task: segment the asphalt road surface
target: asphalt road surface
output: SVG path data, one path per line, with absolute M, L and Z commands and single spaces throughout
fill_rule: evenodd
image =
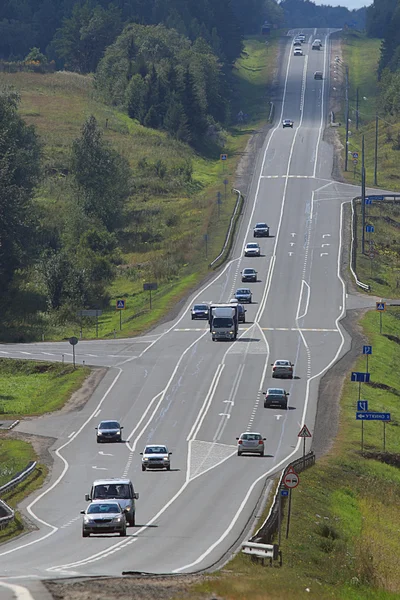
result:
M 117 575 L 127 570 L 160 573 L 186 573 L 211 567 L 237 543 L 248 527 L 267 478 L 302 453 L 298 433 L 304 422 L 313 432 L 319 378 L 342 355 L 348 344 L 338 325 L 346 310 L 346 290 L 339 271 L 343 204 L 359 193 L 359 188 L 331 181 L 333 150 L 322 138 L 327 119 L 330 49 L 328 30 L 308 31 L 303 57 L 294 57 L 289 37 L 280 72 L 281 103 L 276 106 L 276 126 L 269 134 L 260 153 L 231 260 L 213 280 L 191 298 L 181 316 L 139 339 L 79 342 L 76 360 L 111 367 L 86 406 L 77 413 L 42 417 L 19 425 L 20 430 L 57 438 L 52 450 L 56 459 L 50 483 L 23 507 L 36 529 L 0 548 L 0 577 L 6 582 L 81 575 Z M 80 510 L 86 508 L 84 497 L 95 478 L 128 476 L 141 496 L 137 502 L 137 527 L 128 529 L 128 537 L 99 536 L 82 539 Z M 189 307 L 196 301 L 228 302 L 241 283 L 240 273 L 244 267 L 255 267 L 260 281 L 250 284 L 254 302 L 249 306 L 236 342 L 212 342 L 206 322 L 191 320 Z M 1 345 L 1 356 L 72 361 L 69 343 Z M 166 443 L 172 452 L 170 472 L 142 472 L 139 453 L 146 443 Z M 125 443 L 97 446 L 94 427 L 104 418 L 119 419 L 124 425 Z M 237 456 L 236 437 L 244 431 L 257 431 L 266 437 L 266 457 Z M 244 243 L 253 240 L 252 227 L 261 220 L 269 223 L 271 238 L 260 238 L 261 258 L 243 258 Z M 289 391 L 289 410 L 264 409 L 262 392 L 277 385 Z M 277 359 L 290 359 L 295 365 L 294 380 L 272 380 L 270 363 Z M 311 51 L 313 37 L 323 39 L 321 51 Z M 280 126 L 283 118 L 294 119 L 293 129 Z M 314 70 L 324 71 L 324 80 L 314 80 Z

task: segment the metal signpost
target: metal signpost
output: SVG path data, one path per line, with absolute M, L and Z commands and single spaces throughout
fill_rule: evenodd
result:
M 382 333 L 382 311 L 383 313 L 386 309 L 386 303 L 384 302 L 376 302 L 376 310 L 379 312 L 380 316 L 380 333 Z
M 225 170 L 225 163 L 228 158 L 228 155 L 224 153 L 220 155 L 220 160 L 222 161 L 223 173 Z
M 366 355 L 366 372 L 369 372 L 368 365 L 368 359 L 369 355 L 372 355 L 372 346 L 368 345 L 364 345 L 363 348 L 363 354 Z
M 299 438 L 303 438 L 303 469 L 305 469 L 305 465 L 306 445 L 306 438 L 311 438 L 312 436 L 309 430 L 305 424 L 304 424 L 300 431 L 298 435 Z
M 145 291 L 149 291 L 150 295 L 150 311 L 152 307 L 152 296 L 151 294 L 152 290 L 156 290 L 158 289 L 158 285 L 156 282 L 152 282 L 150 283 L 144 283 L 143 286 L 143 290 Z
M 281 531 L 282 511 L 282 498 L 284 497 L 288 497 L 289 493 L 289 489 L 281 489 L 280 492 L 279 497 L 279 501 L 278 522 L 278 546 L 280 546 L 281 542 Z
M 359 384 L 359 388 L 358 399 L 359 401 L 361 397 L 361 383 L 369 383 L 370 379 L 370 373 L 366 372 L 367 373 L 361 372 L 352 372 L 351 375 L 351 381 L 360 383 Z
M 227 199 L 227 186 L 229 182 L 227 179 L 224 179 L 224 192 L 225 202 Z
M 357 405 L 357 412 L 366 411 L 368 411 L 368 401 L 366 400 L 358 400 Z M 363 452 L 364 442 L 364 422 L 362 419 L 361 426 L 361 452 Z
M 78 338 L 73 336 L 74 337 L 69 338 L 69 342 L 72 346 L 73 354 L 73 367 L 75 370 L 75 345 L 79 344 L 78 343 Z
M 289 467 L 289 468 L 284 477 L 283 480 L 284 485 L 289 489 L 289 497 L 288 514 L 286 534 L 286 539 L 288 539 L 290 523 L 291 511 L 291 490 L 299 485 L 299 477 L 293 468 L 294 467 Z
M 390 413 L 363 411 L 362 412 L 356 411 L 356 420 L 361 420 L 362 424 L 361 450 L 363 452 L 364 441 L 363 436 L 363 427 L 364 421 L 383 421 L 383 449 L 385 452 L 386 446 L 386 432 L 385 427 L 387 422 L 391 421 L 391 417 Z
M 83 328 L 82 317 L 96 317 L 96 337 L 98 337 L 98 317 L 102 315 L 102 310 L 96 309 L 84 309 L 86 310 L 81 310 L 76 313 L 80 318 L 80 336 L 82 340 L 83 334 Z
M 120 300 L 116 300 L 116 310 L 120 311 L 119 312 L 120 320 L 120 330 L 122 330 L 122 310 L 125 310 L 126 306 L 125 300 L 123 299 L 118 299 Z
M 221 192 L 218 191 L 217 193 L 217 197 L 218 213 L 218 219 L 220 216 L 220 207 L 222 203 L 221 196 Z

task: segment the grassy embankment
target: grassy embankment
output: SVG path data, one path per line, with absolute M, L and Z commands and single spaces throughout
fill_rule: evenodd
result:
M 367 186 L 374 186 L 375 146 L 375 114 L 380 115 L 378 122 L 378 138 L 377 187 L 400 193 L 400 175 L 398 166 L 400 158 L 400 148 L 399 144 L 400 124 L 389 117 L 380 114 L 377 78 L 377 69 L 380 53 L 380 40 L 366 38 L 360 34 L 349 33 L 343 35 L 343 62 L 349 65 L 350 101 L 350 139 L 349 150 L 360 152 L 354 178 L 354 169 L 351 156 L 349 155 L 349 173 L 343 173 L 350 183 L 361 184 L 361 158 L 362 134 L 365 140 L 365 161 Z M 400 205 L 377 201 L 366 207 L 366 223 L 373 225 L 375 230 L 373 234 L 365 234 L 365 255 L 361 251 L 362 231 L 361 208 L 357 206 L 357 252 L 356 271 L 360 280 L 370 285 L 373 294 L 386 298 L 394 298 L 400 296 Z M 359 129 L 356 131 L 356 92 L 359 88 Z M 370 239 L 374 242 L 375 252 L 370 256 Z M 343 145 L 345 144 L 345 127 L 340 132 Z M 342 124 L 345 118 L 342 114 Z
M 2 392 L 0 396 L 0 417 L 4 420 L 11 421 L 22 416 L 35 416 L 59 409 L 64 405 L 74 391 L 80 388 L 84 380 L 90 372 L 89 368 L 78 367 L 74 370 L 71 365 L 65 365 L 41 362 L 0 359 L 0 385 Z M 0 434 L 0 486 L 11 480 L 16 474 L 24 469 L 30 461 L 38 459 L 31 444 L 23 441 L 10 438 L 11 433 L 2 430 Z M 22 483 L 2 496 L 2 500 L 6 501 L 13 509 L 25 497 L 42 486 L 48 471 L 44 465 L 39 464 L 33 473 Z M 17 514 L 16 519 L 6 528 L 0 531 L 0 543 L 20 533 L 24 526 L 21 517 Z
M 206 275 L 209 263 L 221 251 L 236 198 L 230 191 L 234 185 L 237 166 L 252 133 L 267 120 L 269 107 L 266 91 L 276 64 L 277 36 L 267 46 L 262 38 L 246 40 L 244 55 L 238 60 L 234 74 L 237 95 L 232 103 L 233 116 L 240 110 L 249 115 L 246 124 L 234 126 L 227 135 L 225 150 L 229 159 L 224 163 L 216 156 L 209 158 L 196 154 L 190 147 L 172 140 L 163 132 L 147 129 L 130 120 L 127 116 L 97 101 L 95 97 L 91 78 L 64 72 L 44 75 L 30 73 L 0 74 L 0 83 L 13 85 L 22 95 L 21 114 L 30 124 L 34 124 L 44 143 L 46 174 L 37 201 L 50 210 L 57 210 L 68 190 L 66 172 L 71 144 L 79 135 L 84 120 L 93 113 L 103 130 L 104 138 L 129 160 L 135 182 L 144 185 L 131 201 L 128 208 L 126 225 L 120 236 L 123 265 L 111 289 L 110 306 L 99 319 L 99 337 L 112 336 L 114 328 L 118 335 L 129 336 L 142 332 L 154 324 Z M 32 283 L 14 300 L 9 333 L 4 326 L 1 332 L 2 339 L 25 340 L 47 338 L 57 339 L 79 334 L 79 324 L 66 328 L 59 327 L 42 312 L 36 318 L 26 306 L 43 305 L 39 290 L 32 291 Z M 193 174 L 189 189 L 176 189 L 173 172 L 188 160 L 192 160 Z M 153 309 L 149 312 L 149 295 L 142 289 L 144 281 L 159 281 L 159 290 L 153 293 Z M 115 309 L 115 300 L 125 297 L 127 307 L 122 316 L 122 332 L 119 332 L 119 314 Z M 91 339 L 96 336 L 94 319 L 84 321 L 83 336 Z M 151 233 L 162 238 L 158 243 L 145 242 L 143 221 Z M 160 159 L 168 171 L 162 179 L 153 173 L 155 164 Z M 183 254 L 187 260 L 184 269 L 174 262 L 174 256 Z M 223 195 L 219 218 L 216 198 L 218 190 Z M 133 238 L 142 240 L 133 253 L 129 249 Z M 166 273 L 176 273 L 168 283 L 162 276 Z M 143 170 L 144 158 L 148 167 Z M 204 238 L 208 234 L 207 249 Z
M 393 600 L 400 595 L 399 539 L 400 513 L 398 499 L 400 491 L 400 439 L 397 431 L 400 423 L 400 376 L 398 366 L 400 335 L 400 311 L 391 308 L 383 317 L 383 334 L 379 334 L 379 317 L 374 310 L 366 314 L 361 323 L 366 338 L 373 347 L 373 355 L 370 360 L 371 385 L 362 385 L 362 397 L 369 400 L 369 410 L 390 412 L 392 420 L 386 427 L 386 454 L 383 454 L 383 424 L 379 422 L 364 423 L 364 456 L 361 455 L 361 425 L 355 418 L 358 385 L 347 380 L 342 391 L 339 433 L 330 452 L 312 468 L 301 474 L 301 485 L 293 492 L 292 517 L 289 539 L 282 538 L 283 568 L 270 569 L 250 562 L 248 558 L 238 555 L 208 582 L 194 588 L 188 598 L 209 598 L 210 594 L 228 600 L 274 600 L 292 598 L 303 598 L 357 600 Z M 379 41 L 348 35 L 344 50 L 344 59 L 350 66 L 351 99 L 355 97 L 355 88 L 360 86 L 360 95 L 373 99 L 370 117 L 374 120 L 376 80 L 374 75 L 378 57 Z M 393 221 L 400 221 L 398 209 L 390 206 L 375 207 L 368 209 L 375 227 L 375 242 L 380 246 L 399 244 L 399 228 Z M 373 291 L 384 296 L 398 295 L 395 255 L 387 254 L 374 259 Z M 392 149 L 381 132 L 379 139 L 379 152 L 383 159 L 379 161 L 378 184 L 395 190 L 397 152 Z M 364 121 L 366 111 L 362 111 L 362 126 L 359 133 L 351 136 L 351 150 L 360 150 L 362 132 L 370 139 L 372 125 Z M 367 181 L 372 185 L 373 169 L 373 145 L 366 145 Z M 363 281 L 369 281 L 370 264 L 358 257 L 357 272 Z M 365 371 L 365 357 L 361 356 L 350 370 Z M 352 182 L 353 176 L 351 172 L 347 179 Z M 393 132 L 400 128 L 392 124 Z M 386 280 L 378 283 L 378 277 Z
M 221 571 L 213 575 L 209 581 L 194 587 L 186 598 L 204 598 L 217 597 L 226 600 L 282 600 L 290 598 L 301 598 L 357 600 L 395 600 L 400 594 L 400 538 L 398 534 L 400 526 L 400 510 L 398 500 L 400 492 L 400 467 L 382 463 L 378 458 L 383 448 L 383 424 L 379 422 L 364 423 L 364 458 L 360 450 L 361 425 L 355 418 L 358 385 L 348 380 L 344 386 L 341 404 L 340 429 L 332 450 L 312 468 L 302 473 L 299 487 L 292 494 L 292 514 L 289 539 L 285 540 L 286 520 L 284 516 L 282 544 L 284 563 L 281 569 L 264 567 L 239 554 Z M 386 426 L 386 450 L 400 462 L 400 440 L 398 433 L 400 418 L 400 377 L 398 369 L 400 334 L 400 312 L 394 309 L 383 316 L 383 334 L 379 334 L 379 319 L 375 312 L 369 312 L 362 320 L 363 330 L 373 347 L 373 355 L 370 360 L 371 385 L 362 385 L 362 397 L 368 399 L 370 410 L 391 412 L 392 422 Z M 358 371 L 365 371 L 365 357 L 360 357 L 352 368 Z

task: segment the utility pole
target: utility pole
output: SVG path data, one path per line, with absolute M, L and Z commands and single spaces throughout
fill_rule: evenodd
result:
M 356 93 L 356 129 L 358 132 L 359 126 L 359 89 L 357 86 Z
M 366 228 L 365 219 L 365 151 L 364 134 L 362 137 L 362 158 L 361 181 L 361 192 L 362 214 L 362 254 L 366 253 L 365 252 L 365 226 Z
M 375 121 L 375 143 L 374 164 L 374 185 L 378 185 L 377 178 L 378 155 L 378 124 L 379 118 L 377 113 L 376 112 Z
M 348 162 L 349 128 L 349 89 L 348 91 L 349 83 L 349 70 L 346 64 L 345 71 L 345 92 L 346 106 L 345 111 L 346 129 L 346 133 L 345 156 L 345 171 L 349 170 L 348 169 Z

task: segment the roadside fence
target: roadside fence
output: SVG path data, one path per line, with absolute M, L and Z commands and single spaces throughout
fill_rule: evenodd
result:
M 24 470 L 17 474 L 12 480 L 0 487 L 0 494 L 7 492 L 15 487 L 20 483 L 26 479 L 35 469 L 37 465 L 37 461 L 31 461 Z M 4 501 L 0 500 L 0 529 L 5 528 L 15 517 L 15 513 L 13 509 L 7 505 Z
M 242 193 L 236 189 L 232 189 L 232 192 L 237 194 L 237 198 L 234 210 L 230 219 L 230 223 L 223 247 L 221 251 L 217 257 L 210 263 L 209 268 L 214 267 L 219 260 L 227 253 L 229 253 L 232 246 L 233 236 L 238 218 L 240 213 L 240 209 L 244 200 Z

